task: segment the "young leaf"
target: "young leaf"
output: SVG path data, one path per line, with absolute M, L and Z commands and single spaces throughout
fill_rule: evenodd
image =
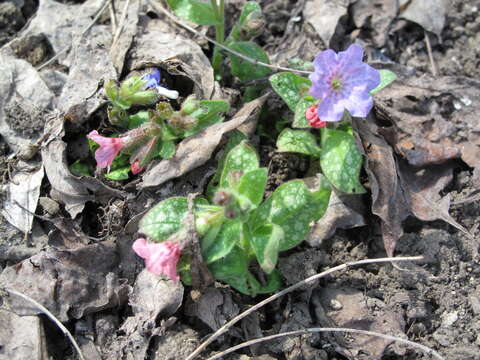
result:
M 265 273 L 271 273 L 275 268 L 278 258 L 279 246 L 284 237 L 284 231 L 279 225 L 273 224 L 266 224 L 256 229 L 253 233 L 252 232 L 250 243 L 255 253 L 258 262 Z
M 317 143 L 316 137 L 308 131 L 303 130 L 299 130 L 285 129 L 280 134 L 277 140 L 276 146 L 279 152 L 296 152 L 315 157 L 319 157 L 320 152 L 320 148 Z
M 245 24 L 248 17 L 252 13 L 256 12 L 261 14 L 262 10 L 259 4 L 255 1 L 246 1 L 243 7 L 237 24 L 235 24 L 232 30 L 228 40 L 237 41 L 241 41 L 242 37 L 240 33 L 240 28 Z
M 175 153 L 176 149 L 176 146 L 174 141 L 170 140 L 165 140 L 167 141 L 162 141 L 160 145 L 161 147 L 159 152 L 159 156 L 165 159 L 169 159 L 173 157 Z
M 311 86 L 311 81 L 308 79 L 290 72 L 283 72 L 272 75 L 269 80 L 274 90 L 285 102 L 292 111 L 295 111 L 297 103 L 304 97 L 308 95 L 308 91 Z
M 136 128 L 139 127 L 145 123 L 149 121 L 149 115 L 148 111 L 141 110 L 143 111 L 140 111 L 135 114 L 129 116 L 128 127 L 130 129 Z
M 167 2 L 176 15 L 181 18 L 185 20 L 193 22 L 200 25 L 218 25 L 222 23 L 217 17 L 210 4 L 204 2 L 193 0 L 167 0 Z
M 224 117 L 219 114 L 229 112 L 230 106 L 228 102 L 221 100 L 203 100 L 199 101 L 200 105 L 199 109 L 196 110 L 189 115 L 199 120 L 197 123 L 192 129 L 185 131 L 184 137 L 187 137 L 197 133 L 209 126 L 222 121 Z
M 249 145 L 245 142 L 243 142 L 233 148 L 227 155 L 220 179 L 219 186 L 222 187 L 228 187 L 229 185 L 228 175 L 233 171 L 243 171 L 244 174 L 249 171 L 258 169 L 259 165 L 259 161 L 258 156 L 254 148 Z
M 238 246 L 234 246 L 228 255 L 208 265 L 209 269 L 217 280 L 224 281 L 242 293 L 250 295 L 251 291 L 247 281 L 248 268 L 250 260 L 245 251 Z
M 139 232 L 145 234 L 153 240 L 159 242 L 166 240 L 169 236 L 178 231 L 182 227 L 182 223 L 188 211 L 188 203 L 186 197 L 173 197 L 162 201 L 147 212 L 145 216 L 141 220 L 139 224 Z
M 130 170 L 130 166 L 126 167 L 125 167 L 117 169 L 105 174 L 104 176 L 109 179 L 114 181 L 127 180 L 129 177 Z
M 253 170 L 246 172 L 241 178 L 237 190 L 240 194 L 247 197 L 251 202 L 253 204 L 258 206 L 262 201 L 266 186 L 268 177 L 268 170 L 265 168 L 261 168 Z
M 242 236 L 242 223 L 238 221 L 228 220 L 223 223 L 219 232 L 214 241 L 210 241 L 209 245 L 202 241 L 202 249 L 204 260 L 207 264 L 214 262 L 228 255 L 235 245 L 235 244 L 239 243 Z M 209 246 L 204 247 L 207 244 Z
M 386 69 L 381 69 L 383 70 L 379 70 L 380 76 L 380 84 L 374 89 L 370 91 L 370 94 L 373 95 L 386 87 L 396 80 L 397 77 L 395 73 L 391 71 Z
M 74 163 L 69 166 L 69 170 L 75 175 L 84 176 L 93 176 L 93 175 L 90 169 L 89 165 L 88 165 L 84 163 L 77 159 Z
M 248 81 L 264 77 L 273 72 L 270 68 L 248 62 L 230 53 L 228 55 L 231 61 L 231 70 L 233 75 L 243 81 Z M 270 63 L 268 56 L 264 50 L 260 46 L 253 42 L 247 41 L 243 41 L 239 42 L 232 42 L 228 44 L 229 48 L 249 57 L 264 63 Z
M 298 101 L 297 106 L 296 104 L 294 115 L 294 119 L 292 125 L 293 128 L 311 128 L 311 126 L 306 118 L 305 114 L 306 110 L 317 103 L 316 99 L 310 96 L 306 96 Z
M 326 178 L 339 190 L 346 193 L 364 193 L 365 191 L 359 181 L 359 176 L 363 160 L 362 156 L 352 135 L 344 131 L 322 128 L 322 134 L 320 160 L 322 171 Z

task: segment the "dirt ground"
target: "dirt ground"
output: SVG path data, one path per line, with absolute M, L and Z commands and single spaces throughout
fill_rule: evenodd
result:
M 0 280 L 10 286 L 28 284 L 22 287 L 28 293 L 29 281 L 40 281 L 45 293 L 45 306 L 54 311 L 78 340 L 87 359 L 185 359 L 201 341 L 228 320 L 267 296 L 247 297 L 219 282 L 201 294 L 188 287 L 175 286 L 162 282 L 145 291 L 150 286 L 141 262 L 131 251 L 131 242 L 136 239 L 136 222 L 147 207 L 167 197 L 204 191 L 204 183 L 197 180 L 212 175 L 216 165 L 215 153 L 205 164 L 160 186 L 139 190 L 137 179 L 120 182 L 100 180 L 108 189 L 90 181 L 86 197 L 97 191 L 108 198 L 105 202 L 85 200 L 83 209 L 75 217 L 59 200 L 53 200 L 51 178 L 46 176 L 38 187 L 40 194 L 31 233 L 28 237 L 0 216 Z M 207 348 L 204 358 L 249 339 L 298 329 L 330 326 L 359 328 L 397 336 L 428 346 L 450 360 L 480 360 L 480 196 L 480 166 L 475 168 L 477 150 L 468 158 L 466 149 L 461 155 L 445 156 L 420 167 L 432 178 L 447 179 L 437 190 L 432 205 L 449 197 L 449 212 L 453 221 L 444 216 L 429 217 L 411 213 L 399 213 L 403 234 L 396 243 L 395 256 L 426 256 L 420 263 L 369 265 L 338 272 L 276 300 L 244 319 Z M 433 76 L 423 27 L 396 14 L 385 24 L 392 1 L 370 1 L 375 5 L 362 10 L 352 0 L 338 20 L 328 44 L 309 19 L 308 0 L 262 0 L 266 21 L 265 32 L 256 40 L 266 49 L 274 63 L 290 66 L 294 56 L 310 62 L 319 51 L 329 47 L 339 51 L 355 40 L 365 46 L 369 61 L 407 69 L 419 81 L 417 88 L 434 86 L 448 77 L 480 93 L 480 0 L 451 0 L 448 4 L 440 34 L 428 33 L 437 74 Z M 315 232 L 300 246 L 281 255 L 278 265 L 286 286 L 326 269 L 345 262 L 386 256 L 381 218 L 373 213 L 371 192 L 348 200 L 354 203 L 345 214 L 342 225 L 335 226 L 327 237 Z M 231 359 L 341 360 L 356 359 L 410 360 L 432 358 L 412 348 L 368 337 L 326 333 L 284 338 L 248 347 L 224 358 Z M 435 132 L 446 133 L 452 147 L 465 147 L 468 142 L 480 147 L 480 127 L 454 116 L 459 107 L 471 109 L 467 116 L 480 118 L 480 98 L 434 95 L 412 91 L 411 103 L 380 99 L 374 111 L 382 135 L 394 128 L 402 132 L 402 139 L 409 139 L 408 120 L 394 118 L 403 111 L 412 117 L 436 115 L 434 124 L 422 129 L 431 141 Z M 276 95 L 269 95 L 251 142 L 259 149 L 262 165 L 269 167 L 268 193 L 287 180 L 310 176 L 309 159 L 300 155 L 275 153 L 276 121 L 291 118 L 291 113 Z M 30 343 L 32 354 L 42 359 L 77 359 L 68 340 L 45 316 L 27 316 L 32 322 L 21 327 L 1 310 L 0 317 L 7 326 L 0 330 L 0 359 L 11 359 L 7 340 L 29 327 L 38 329 L 38 340 Z M 0 99 L 5 121 L 18 135 L 37 140 L 41 135 L 47 118 L 46 111 L 55 110 L 55 102 L 39 109 L 28 101 L 8 106 Z M 39 7 L 36 0 L 11 0 L 0 3 L 0 47 L 16 39 Z M 67 163 L 82 157 L 94 164 L 82 139 L 95 126 L 105 124 L 105 108 L 98 107 L 86 120 L 66 124 L 63 139 L 67 145 Z M 32 37 L 14 44 L 14 55 L 35 67 L 51 57 L 55 47 L 45 37 Z M 26 166 L 2 137 L 0 141 L 1 205 L 8 199 L 7 187 L 19 167 Z M 69 75 L 67 62 L 60 61 L 43 69 L 41 75 L 54 97 L 60 95 Z M 385 135 L 394 150 L 398 167 L 410 160 L 401 147 L 403 143 L 392 141 Z M 228 85 L 235 110 L 241 106 L 238 94 L 244 85 L 230 79 Z M 243 0 L 227 1 L 227 20 L 238 16 Z M 137 40 L 126 55 L 126 64 L 135 63 Z M 368 190 L 375 189 L 368 173 L 364 172 L 361 179 Z M 382 115 L 389 106 L 398 110 L 392 121 Z M 160 17 L 151 8 L 139 24 Z M 79 267 L 63 270 L 58 259 Z M 67 6 L 80 5 L 81 1 L 57 1 Z M 106 15 L 99 20 L 106 28 L 111 22 Z M 200 42 L 206 54 L 212 54 L 206 43 Z M 48 274 L 53 280 L 43 282 L 41 274 Z M 26 163 L 38 168 L 40 154 L 36 154 L 36 164 Z M 160 295 L 167 292 L 176 295 L 165 299 Z M 468 235 L 452 223 L 468 229 Z M 103 47 L 99 34 L 96 46 Z

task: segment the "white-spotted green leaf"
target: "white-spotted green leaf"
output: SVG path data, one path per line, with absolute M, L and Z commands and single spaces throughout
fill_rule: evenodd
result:
M 276 145 L 279 152 L 296 152 L 315 157 L 319 157 L 320 151 L 320 147 L 318 146 L 316 136 L 308 131 L 304 130 L 300 130 L 284 129 L 278 136 Z
M 310 96 L 306 96 L 298 101 L 297 106 L 296 104 L 294 115 L 294 119 L 292 125 L 293 128 L 311 128 L 311 126 L 306 118 L 305 114 L 306 110 L 317 103 L 316 99 Z
M 208 264 L 216 261 L 228 255 L 235 245 L 235 244 L 239 243 L 242 236 L 242 223 L 238 221 L 228 220 L 223 223 L 214 241 L 209 241 L 207 244 L 202 241 L 202 249 L 204 261 Z
M 227 283 L 239 291 L 245 294 L 251 295 L 252 293 L 247 281 L 248 268 L 250 260 L 245 251 L 238 246 L 234 246 L 228 255 L 208 265 L 209 269 L 217 280 L 226 282 Z
M 233 171 L 241 171 L 245 173 L 249 171 L 259 169 L 259 161 L 258 156 L 254 148 L 246 143 L 247 142 L 243 142 L 233 148 L 227 155 L 225 160 L 224 167 L 220 179 L 219 183 L 220 187 L 229 187 L 229 174 Z
M 154 241 L 161 242 L 165 240 L 180 229 L 187 213 L 188 209 L 187 197 L 172 197 L 161 202 L 148 211 L 139 223 L 139 232 L 145 234 Z
M 161 142 L 160 147 L 159 156 L 163 158 L 168 159 L 172 158 L 174 155 L 176 150 L 176 146 L 174 141 L 170 140 L 166 140 Z
M 253 170 L 246 172 L 241 178 L 237 190 L 240 194 L 247 197 L 251 202 L 253 204 L 258 206 L 262 201 L 266 186 L 268 177 L 268 170 L 265 168 L 261 168 Z
M 380 84 L 374 89 L 370 91 L 370 94 L 373 95 L 386 87 L 396 80 L 397 77 L 395 73 L 391 71 L 386 69 L 381 69 L 383 70 L 379 70 L 380 76 Z
M 217 17 L 210 4 L 208 3 L 196 0 L 167 0 L 168 4 L 176 15 L 181 18 L 185 20 L 193 22 L 197 24 L 204 25 L 218 25 L 222 23 Z
M 311 86 L 311 81 L 308 79 L 293 73 L 287 72 L 283 72 L 272 75 L 269 79 L 273 89 L 285 102 L 291 110 L 295 112 L 296 107 L 298 102 L 303 98 L 308 95 L 308 91 Z
M 364 193 L 365 191 L 359 180 L 359 176 L 363 160 L 362 156 L 358 148 L 353 135 L 344 131 L 323 128 L 321 134 L 321 148 L 320 163 L 322 171 L 325 176 L 332 184 L 337 189 L 345 193 Z
M 280 243 L 284 237 L 284 231 L 279 225 L 273 224 L 266 224 L 256 229 L 253 233 L 252 232 L 250 243 L 255 253 L 258 262 L 264 272 L 271 273 L 274 269 L 277 263 Z
M 270 68 L 246 61 L 230 53 L 227 53 L 231 61 L 231 71 L 233 75 L 242 81 L 249 81 L 264 77 L 268 75 L 273 71 Z M 228 47 L 244 55 L 261 62 L 269 64 L 270 62 L 267 54 L 260 46 L 253 42 L 247 41 L 241 41 L 237 42 L 232 42 L 228 44 Z

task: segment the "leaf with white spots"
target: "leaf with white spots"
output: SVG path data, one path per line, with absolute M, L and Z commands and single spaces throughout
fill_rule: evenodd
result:
M 177 16 L 185 20 L 193 22 L 200 25 L 218 25 L 223 22 L 219 19 L 218 19 L 210 4 L 201 1 L 193 0 L 167 0 L 167 2 L 170 7 Z
M 273 89 L 285 102 L 291 110 L 295 112 L 297 104 L 302 98 L 308 95 L 308 91 L 312 85 L 310 80 L 301 76 L 288 72 L 283 72 L 272 75 L 269 79 Z
M 161 202 L 148 211 L 139 223 L 139 232 L 144 234 L 153 240 L 159 242 L 165 241 L 168 237 L 178 231 L 182 227 L 182 223 L 188 211 L 188 203 L 186 197 L 172 197 Z
M 243 175 L 240 180 L 237 190 L 241 195 L 245 196 L 255 205 L 259 205 L 262 201 L 266 186 L 268 178 L 268 170 L 265 168 L 260 168 L 248 172 Z
M 217 236 L 216 236 L 214 241 L 209 242 L 208 246 L 205 246 L 205 242 L 202 241 L 202 248 L 203 258 L 206 263 L 211 263 L 218 260 L 223 257 L 227 256 L 236 244 L 239 243 L 242 236 L 242 223 L 239 221 L 228 220 L 223 223 Z
M 244 250 L 238 246 L 234 246 L 228 255 L 208 265 L 209 270 L 211 271 L 216 280 L 225 282 L 244 294 L 251 295 L 252 293 L 248 284 L 248 267 L 250 262 L 250 258 Z
M 248 81 L 258 79 L 269 75 L 272 71 L 270 68 L 244 60 L 230 53 L 228 53 L 231 63 L 231 69 L 232 75 L 243 81 Z M 232 42 L 228 44 L 229 48 L 230 48 L 248 57 L 264 63 L 270 63 L 267 53 L 258 45 L 256 43 L 249 41 L 240 41 L 236 42 Z
M 373 95 L 386 87 L 396 80 L 397 76 L 394 72 L 391 71 L 386 69 L 381 69 L 383 70 L 379 70 L 380 76 L 380 84 L 374 89 L 370 91 L 370 94 Z
M 266 224 L 253 231 L 251 238 L 250 243 L 255 253 L 258 262 L 260 266 L 267 274 L 272 272 L 276 265 L 278 258 L 279 246 L 284 237 L 284 232 L 281 226 L 274 224 Z
M 316 136 L 309 132 L 310 131 L 300 130 L 284 129 L 280 134 L 277 139 L 276 145 L 279 152 L 296 152 L 315 157 L 319 157 L 320 151 L 320 147 L 318 146 Z
M 298 101 L 295 108 L 294 115 L 294 119 L 292 125 L 293 128 L 310 128 L 312 127 L 306 118 L 305 113 L 307 109 L 316 104 L 319 101 L 310 96 L 306 96 Z
M 243 142 L 233 148 L 227 155 L 225 160 L 224 167 L 220 178 L 219 187 L 229 187 L 229 174 L 234 171 L 241 171 L 243 174 L 249 171 L 259 169 L 259 161 L 258 156 L 254 148 L 246 143 L 247 142 Z
M 362 155 L 358 149 L 354 136 L 344 131 L 323 128 L 322 131 L 320 163 L 322 171 L 325 176 L 332 184 L 337 189 L 345 193 L 364 193 L 365 190 L 359 181 L 359 176 L 363 161 Z

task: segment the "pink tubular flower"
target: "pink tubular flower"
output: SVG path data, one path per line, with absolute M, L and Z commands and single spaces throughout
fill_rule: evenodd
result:
M 135 160 L 131 165 L 131 170 L 134 175 L 135 175 L 141 172 L 145 169 L 145 166 L 140 166 L 140 162 L 139 160 Z
M 144 259 L 147 270 L 155 274 L 163 274 L 176 283 L 179 279 L 176 270 L 176 266 L 181 254 L 181 250 L 179 244 L 172 242 L 164 242 L 158 243 L 150 242 L 143 238 L 139 238 L 133 243 L 132 248 L 136 254 Z
M 321 100 L 317 108 L 318 115 L 323 121 L 328 122 L 340 121 L 345 110 L 348 110 L 351 115 L 357 117 L 366 117 L 370 111 L 373 105 L 373 99 L 369 92 L 379 85 L 380 81 L 380 75 L 378 71 L 372 67 L 362 62 L 363 58 L 363 51 L 362 47 L 356 44 L 351 44 L 347 50 L 337 53 L 330 49 L 320 52 L 316 57 L 314 61 L 315 72 L 308 77 L 312 82 L 312 86 L 310 90 L 310 95 Z
M 315 128 L 321 128 L 326 127 L 327 123 L 319 118 L 317 114 L 317 105 L 315 105 L 308 108 L 305 113 L 305 116 L 311 126 Z
M 97 163 L 97 167 L 101 169 L 105 168 L 110 166 L 115 158 L 122 149 L 124 148 L 125 144 L 124 140 L 121 138 L 111 138 L 100 136 L 97 130 L 93 130 L 86 136 L 91 140 L 95 142 L 100 145 L 100 148 L 96 150 L 95 154 L 95 158 Z

